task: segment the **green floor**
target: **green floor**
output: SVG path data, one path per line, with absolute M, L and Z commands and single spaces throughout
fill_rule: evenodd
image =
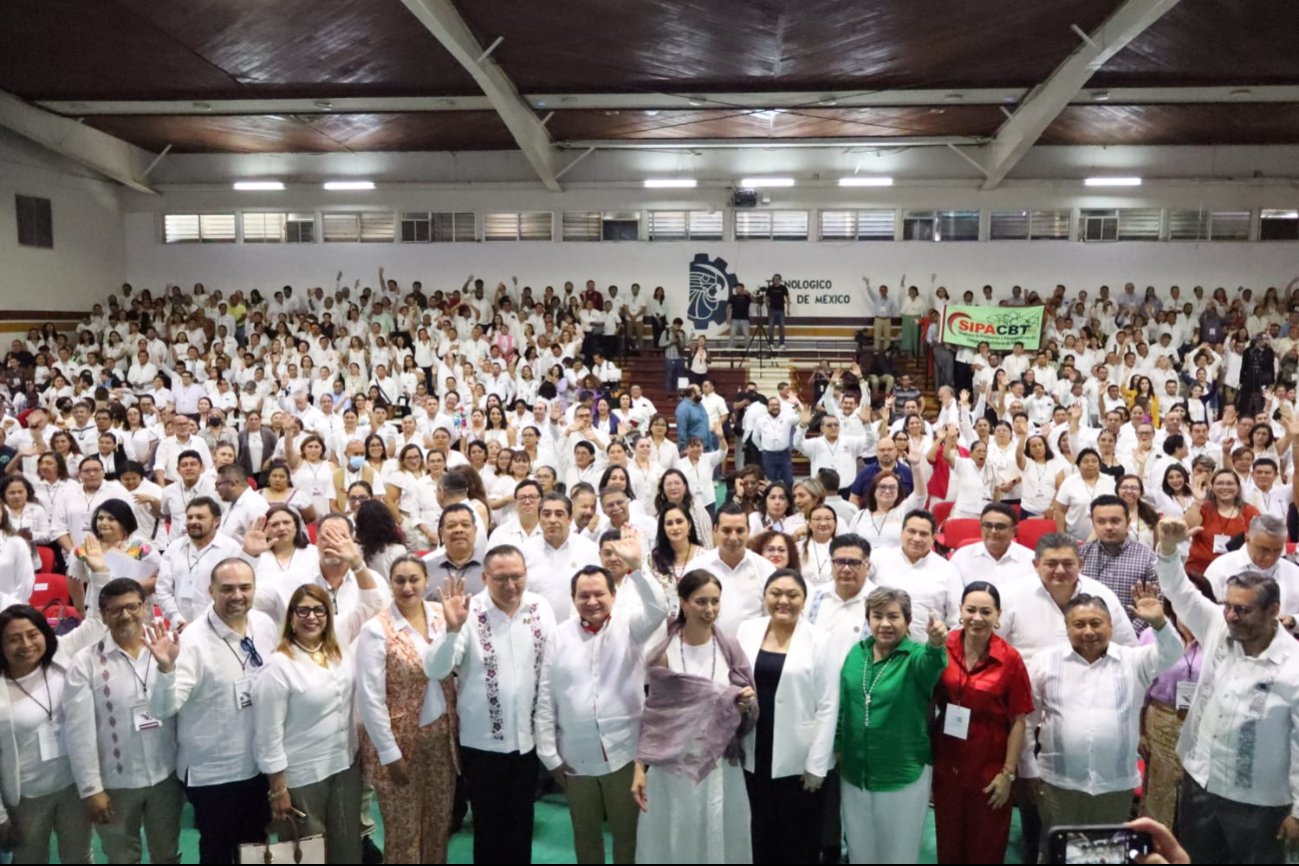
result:
M 548 795 L 537 804 L 533 843 L 533 863 L 542 864 L 573 863 L 572 831 L 568 812 L 562 795 Z M 182 863 L 198 863 L 198 835 L 193 826 L 192 812 L 187 805 L 184 816 L 181 843 Z M 449 863 L 472 863 L 472 833 L 469 824 L 452 839 L 449 854 Z M 918 863 L 936 863 L 936 854 L 932 815 L 931 811 Z M 1017 849 L 1019 834 L 1017 814 L 1012 823 L 1010 850 L 1005 863 L 1021 863 Z M 382 825 L 376 809 L 376 842 L 382 847 Z M 106 862 L 96 838 L 94 849 L 96 862 Z M 51 862 L 58 862 L 56 852 L 51 849 Z M 608 851 L 612 847 L 606 842 Z

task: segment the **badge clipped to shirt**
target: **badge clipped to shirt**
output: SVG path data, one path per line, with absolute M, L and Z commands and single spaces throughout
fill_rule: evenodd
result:
M 1213 537 L 1213 553 L 1218 554 L 1225 554 L 1229 552 L 1227 545 L 1233 536 L 1228 535 L 1216 534 Z
M 139 704 L 132 707 L 131 712 L 134 731 L 144 731 L 162 727 L 162 722 L 151 715 L 147 704 Z
M 241 710 L 251 707 L 253 703 L 252 691 L 253 683 L 252 677 L 242 677 L 234 685 L 234 693 L 236 709 Z
M 1190 708 L 1198 683 L 1190 681 L 1180 681 L 1176 683 L 1175 708 L 1178 711 L 1185 710 Z
M 65 756 L 62 722 L 50 720 L 40 726 L 38 730 L 38 742 L 40 758 L 44 763 Z
M 969 726 L 971 718 L 971 710 L 957 704 L 949 703 L 946 708 L 943 734 L 962 740 L 968 739 Z

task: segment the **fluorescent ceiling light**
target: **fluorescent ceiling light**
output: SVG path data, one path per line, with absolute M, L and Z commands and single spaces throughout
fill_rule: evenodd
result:
M 366 190 L 371 190 L 375 189 L 375 185 L 373 181 L 331 181 L 323 183 L 323 189 L 331 191 Z
M 1092 187 L 1105 187 L 1109 186 L 1118 187 L 1133 187 L 1142 185 L 1142 179 L 1139 177 L 1087 177 L 1084 182 L 1085 186 Z
M 888 187 L 893 185 L 893 177 L 869 176 L 853 176 L 851 177 L 843 177 L 838 180 L 839 187 Z
M 696 188 L 698 183 L 697 179 L 689 178 L 661 178 L 657 179 L 646 179 L 644 182 L 644 188 Z
M 279 181 L 240 181 L 233 184 L 233 188 L 238 191 L 283 191 L 285 187 L 284 183 Z
M 740 187 L 754 189 L 768 187 L 792 187 L 796 184 L 794 178 L 788 177 L 747 177 L 742 179 L 738 182 Z

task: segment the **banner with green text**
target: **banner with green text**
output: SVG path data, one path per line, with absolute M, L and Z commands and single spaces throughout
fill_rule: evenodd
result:
M 1040 346 L 1044 306 L 1016 307 L 992 307 L 949 305 L 944 308 L 940 338 L 943 342 L 956 346 L 975 348 L 985 341 L 993 351 L 1009 351 L 1018 343 L 1022 343 L 1027 351 L 1034 351 Z

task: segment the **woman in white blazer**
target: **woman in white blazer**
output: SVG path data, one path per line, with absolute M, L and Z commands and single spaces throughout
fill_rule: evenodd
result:
M 752 817 L 752 848 L 756 863 L 817 863 L 822 835 L 823 793 L 820 786 L 833 765 L 833 745 L 838 712 L 840 659 L 828 642 L 827 635 L 800 617 L 808 596 L 803 576 L 790 568 L 775 571 L 765 583 L 764 600 L 769 616 L 746 620 L 738 628 L 737 639 L 753 670 L 759 708 L 757 725 L 745 741 L 745 776 Z
M 12 850 L 14 863 L 47 863 L 51 837 L 57 835 L 60 863 L 91 863 L 91 824 L 87 821 L 72 774 L 64 737 L 62 700 L 66 666 L 78 651 L 107 634 L 96 609 L 88 609 L 88 618 L 72 632 L 56 638 L 43 613 L 0 592 L 0 674 L 5 679 L 0 691 L 0 825 L 0 844 Z M 97 586 L 111 579 L 101 548 L 91 535 L 86 544 L 87 561 Z

